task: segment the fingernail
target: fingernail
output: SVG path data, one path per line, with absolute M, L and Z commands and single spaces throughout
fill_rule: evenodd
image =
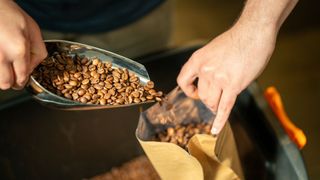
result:
M 217 135 L 218 133 L 218 129 L 216 127 L 212 127 L 211 132 L 213 135 Z

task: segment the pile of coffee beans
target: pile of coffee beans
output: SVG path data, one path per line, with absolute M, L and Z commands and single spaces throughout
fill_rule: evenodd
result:
M 152 180 L 160 180 L 159 176 L 146 156 L 142 156 L 138 157 L 129 161 L 125 163 L 119 167 L 115 167 L 110 170 L 109 172 L 90 178 L 90 180 L 141 180 L 145 179 Z
M 185 149 L 187 145 L 189 140 L 191 139 L 193 135 L 198 134 L 212 134 L 210 133 L 211 127 L 211 125 L 206 123 L 189 123 L 191 124 L 181 125 L 177 125 L 173 127 L 168 127 L 165 131 L 161 131 L 157 133 L 156 132 L 155 139 L 156 141 L 167 142 L 173 143 Z
M 110 105 L 119 105 L 144 102 L 154 100 L 161 101 L 163 97 L 163 92 L 154 90 L 154 84 L 151 80 L 145 85 L 141 85 L 139 77 L 125 69 L 113 67 L 111 62 L 103 62 L 97 58 L 91 58 L 76 56 L 70 56 L 64 53 L 55 52 L 44 60 L 35 70 L 32 74 L 36 81 L 40 83 L 46 89 L 62 97 L 83 103 L 91 104 Z

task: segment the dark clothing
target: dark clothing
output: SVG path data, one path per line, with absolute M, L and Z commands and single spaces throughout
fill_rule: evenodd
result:
M 32 17 L 34 18 L 41 28 L 54 31 L 78 33 L 93 33 L 110 31 L 135 21 L 143 16 L 162 3 L 165 0 L 17 0 L 16 2 Z

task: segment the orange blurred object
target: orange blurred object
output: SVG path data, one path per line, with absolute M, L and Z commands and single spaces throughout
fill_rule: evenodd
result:
M 292 141 L 297 145 L 299 149 L 301 149 L 306 145 L 307 139 L 304 133 L 300 128 L 296 127 L 288 116 L 284 108 L 281 97 L 279 93 L 275 87 L 271 86 L 272 87 L 269 87 L 265 90 L 264 95 L 267 101 L 275 114 L 286 132 Z

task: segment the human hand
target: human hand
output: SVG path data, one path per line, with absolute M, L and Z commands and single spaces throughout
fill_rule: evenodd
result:
M 266 65 L 274 49 L 276 34 L 276 30 L 272 29 L 260 29 L 256 27 L 249 28 L 241 24 L 236 24 L 230 29 L 214 39 L 206 45 L 194 53 L 183 67 L 177 79 L 178 85 L 180 86 L 187 96 L 194 98 L 200 98 L 203 102 L 212 112 L 217 113 L 211 131 L 214 134 L 218 134 L 221 130 L 227 120 L 238 94 L 250 84 L 262 71 Z M 196 78 L 198 78 L 198 84 L 196 88 L 193 84 Z
M 38 26 L 35 21 L 20 8 L 14 1 L 8 0 L 0 0 L 0 62 L 0 89 L 5 90 L 10 88 L 17 89 L 21 89 L 26 84 L 28 77 L 36 66 L 47 56 L 47 52 L 41 36 L 40 30 Z

